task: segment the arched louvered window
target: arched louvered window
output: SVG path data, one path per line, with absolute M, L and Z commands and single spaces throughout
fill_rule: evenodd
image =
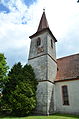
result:
M 51 38 L 51 46 L 53 49 L 53 40 Z
M 41 45 L 41 39 L 42 38 L 38 37 L 37 42 L 37 47 Z

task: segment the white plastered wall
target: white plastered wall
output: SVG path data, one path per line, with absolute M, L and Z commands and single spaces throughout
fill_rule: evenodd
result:
M 56 112 L 63 113 L 78 114 L 79 114 L 79 80 L 73 80 L 71 81 L 57 82 L 55 84 L 55 100 Z M 63 105 L 62 92 L 62 87 L 63 85 L 67 85 L 68 87 L 69 102 L 69 105 Z

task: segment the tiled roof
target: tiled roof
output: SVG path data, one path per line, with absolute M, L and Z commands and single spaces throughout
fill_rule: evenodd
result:
M 38 27 L 37 32 L 29 37 L 30 38 L 36 37 L 37 36 L 42 33 L 47 32 L 45 31 L 49 32 L 49 33 L 53 38 L 55 41 L 56 42 L 57 42 L 56 38 L 54 36 L 51 31 L 49 27 L 48 22 L 46 18 L 45 11 L 43 11 L 43 13 Z
M 44 29 L 49 28 L 48 22 L 46 18 L 45 11 L 44 11 L 41 18 L 38 28 L 37 32 L 42 31 Z
M 75 79 L 79 78 L 79 54 L 74 54 L 76 55 L 73 55 L 61 58 L 57 59 L 57 63 L 58 69 L 57 74 L 56 81 L 64 80 L 68 79 L 66 80 L 70 79 L 74 79 L 75 77 Z

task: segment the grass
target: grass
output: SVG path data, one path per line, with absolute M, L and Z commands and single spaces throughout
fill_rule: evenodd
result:
M 79 119 L 79 116 L 70 115 L 62 114 L 54 114 L 56 115 L 48 116 L 34 116 L 20 117 L 0 117 L 0 119 Z

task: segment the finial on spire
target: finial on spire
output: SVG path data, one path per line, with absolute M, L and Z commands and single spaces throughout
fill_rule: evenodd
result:
M 45 12 L 45 8 L 43 8 L 43 12 Z
M 46 18 L 45 11 L 45 9 L 43 9 L 43 13 L 38 27 L 37 32 L 41 31 L 47 28 L 49 28 L 48 22 Z

